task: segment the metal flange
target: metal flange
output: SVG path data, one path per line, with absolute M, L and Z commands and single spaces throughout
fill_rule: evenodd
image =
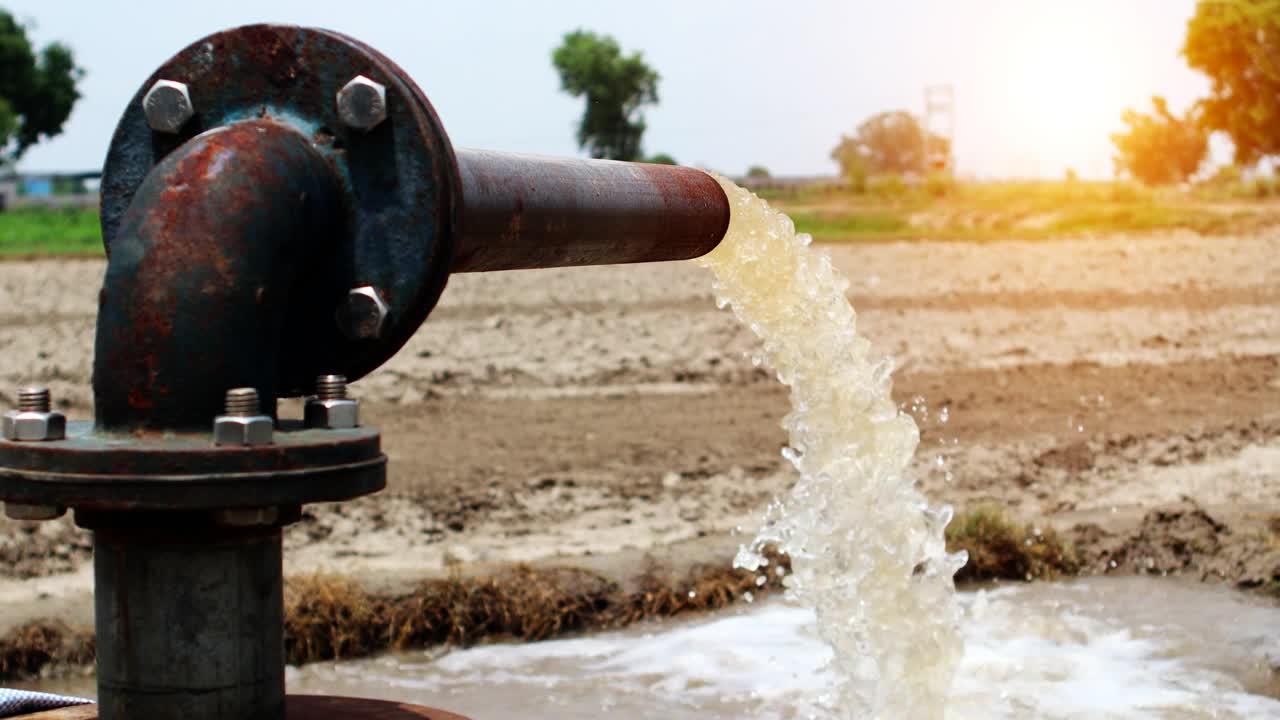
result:
M 284 506 L 347 500 L 381 490 L 385 485 L 386 457 L 381 453 L 379 433 L 373 428 L 307 429 L 299 422 L 281 421 L 270 445 L 225 447 L 212 444 L 211 435 L 162 433 L 124 436 L 95 434 L 91 422 L 69 422 L 66 440 L 39 443 L 0 441 L 0 494 L 7 502 L 75 508 L 79 511 L 175 511 Z
M 334 171 L 346 191 L 346 206 L 339 210 L 344 226 L 338 246 L 314 249 L 303 270 L 310 285 L 321 287 L 319 300 L 328 310 L 304 302 L 288 310 L 280 369 L 279 396 L 304 396 L 316 374 L 341 373 L 355 381 L 385 362 L 409 339 L 436 303 L 449 274 L 459 197 L 459 173 L 452 146 L 428 100 L 403 70 L 369 46 L 336 32 L 279 25 L 251 25 L 213 34 L 186 47 L 144 81 L 118 124 L 104 167 L 101 216 L 104 242 L 109 251 L 131 202 L 147 174 L 167 155 L 200 133 L 246 120 L 265 119 L 288 125 L 307 138 Z M 157 83 L 184 87 L 191 115 L 157 130 L 144 102 Z M 384 306 L 374 334 L 365 330 L 370 324 L 347 306 L 351 290 L 370 287 Z

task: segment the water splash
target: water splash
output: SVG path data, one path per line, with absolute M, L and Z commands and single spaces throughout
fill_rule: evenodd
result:
M 810 248 L 810 236 L 796 233 L 792 220 L 749 192 L 721 178 L 732 209 L 729 231 L 716 250 L 698 261 L 713 272 L 718 303 L 729 307 L 763 342 L 763 358 L 791 390 L 792 411 L 782 420 L 790 441 L 783 454 L 801 474 L 790 493 L 771 504 L 759 535 L 740 551 L 736 564 L 754 571 L 763 566 L 762 547 L 773 543 L 791 556 L 793 573 L 786 581 L 788 597 L 815 610 L 820 635 L 833 649 L 832 666 L 841 680 L 835 695 L 825 700 L 830 710 L 851 718 L 942 718 L 953 676 L 963 650 L 953 576 L 966 558 L 946 553 L 943 532 L 953 513 L 949 507 L 930 508 L 906 470 L 920 437 L 913 419 L 897 409 L 890 395 L 892 360 L 872 358 L 868 341 L 857 333 L 856 314 L 846 298 L 848 281 L 835 270 L 828 255 Z

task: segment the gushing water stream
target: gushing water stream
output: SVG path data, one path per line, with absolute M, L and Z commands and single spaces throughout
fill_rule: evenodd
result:
M 946 553 L 943 532 L 952 515 L 949 507 L 930 508 L 906 470 L 920 437 L 913 419 L 898 410 L 891 396 L 892 360 L 873 358 L 868 341 L 857 333 L 857 317 L 846 296 L 848 281 L 835 270 L 827 254 L 811 249 L 809 236 L 796 234 L 792 220 L 749 192 L 722 179 L 732 210 L 728 233 L 717 249 L 699 261 L 714 273 L 717 302 L 728 307 L 763 341 L 763 358 L 791 390 L 792 409 L 782 422 L 790 438 L 784 454 L 801 475 L 788 495 L 774 503 L 758 536 L 738 554 L 737 565 L 759 571 L 765 562 L 760 550 L 772 543 L 791 556 L 793 573 L 786 581 L 787 597 L 815 611 L 818 632 L 832 649 L 831 667 L 837 672 L 837 692 L 822 703 L 849 718 L 942 718 L 955 669 L 963 651 L 953 577 L 966 558 Z

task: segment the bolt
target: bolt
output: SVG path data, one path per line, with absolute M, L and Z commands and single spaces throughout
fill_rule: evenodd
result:
M 65 514 L 66 508 L 53 505 L 39 505 L 7 502 L 3 505 L 5 514 L 9 519 L 28 521 L 43 521 L 55 519 Z
M 305 425 L 311 428 L 336 429 L 346 429 L 358 427 L 358 401 L 347 397 L 345 375 L 323 375 L 316 380 L 316 396 L 307 400 L 304 409 Z
M 214 441 L 216 445 L 232 445 L 247 446 L 271 443 L 274 425 L 271 417 L 260 414 L 258 392 L 252 388 L 236 388 L 227 391 L 225 399 L 225 414 L 216 417 L 214 424 Z
M 194 115 L 194 109 L 190 98 L 188 86 L 183 82 L 161 79 L 156 81 L 143 99 L 143 109 L 149 126 L 153 131 L 169 134 L 177 134 Z
M 349 127 L 368 132 L 387 118 L 386 91 L 385 86 L 361 74 L 349 81 L 337 94 L 337 108 L 340 120 Z
M 63 414 L 51 411 L 51 395 L 48 388 L 37 386 L 20 388 L 18 395 L 18 409 L 7 412 L 3 415 L 2 432 L 4 438 L 11 441 L 43 441 L 60 440 L 65 438 L 66 419 Z
M 377 340 L 382 334 L 389 309 L 378 290 L 372 286 L 366 285 L 351 289 L 344 302 L 337 310 L 335 318 L 342 333 L 350 340 Z

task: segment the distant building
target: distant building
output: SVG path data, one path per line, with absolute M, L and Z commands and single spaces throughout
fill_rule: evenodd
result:
M 69 172 L 48 172 L 42 173 L 14 172 L 0 173 L 0 209 L 24 207 L 93 207 L 97 205 L 101 179 L 100 171 Z

